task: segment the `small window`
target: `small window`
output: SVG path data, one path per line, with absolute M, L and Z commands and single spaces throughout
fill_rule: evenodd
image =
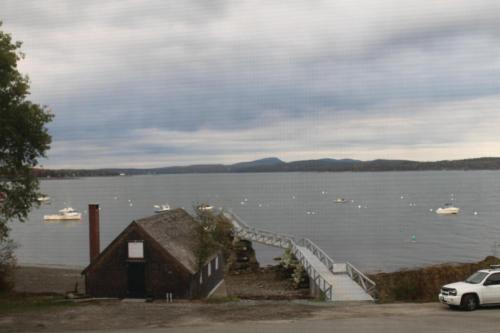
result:
M 218 255 L 215 259 L 215 271 L 217 271 L 219 267 Z
M 210 261 L 207 266 L 208 267 L 208 271 L 207 275 L 210 276 L 211 276 L 211 261 Z
M 128 244 L 128 258 L 131 259 L 143 259 L 144 257 L 144 246 L 143 241 L 129 241 Z

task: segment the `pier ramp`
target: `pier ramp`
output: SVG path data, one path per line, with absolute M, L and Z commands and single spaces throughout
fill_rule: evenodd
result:
M 290 249 L 303 266 L 309 276 L 311 291 L 316 294 L 323 294 L 326 300 L 339 302 L 344 301 L 348 302 L 357 301 L 374 301 L 375 289 L 376 286 L 374 282 L 348 262 L 342 263 L 337 263 L 326 254 L 322 249 L 309 239 L 305 238 L 298 238 L 292 235 L 253 228 L 240 218 L 230 211 L 223 214 L 232 222 L 236 235 L 240 238 L 267 245 L 284 249 Z

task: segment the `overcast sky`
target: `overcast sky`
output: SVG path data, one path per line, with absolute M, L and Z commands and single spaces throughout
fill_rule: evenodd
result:
M 32 81 L 32 101 L 50 106 L 56 117 L 50 127 L 53 143 L 47 159 L 41 162 L 47 167 L 147 167 L 201 163 L 226 163 L 275 156 L 287 161 L 328 157 L 332 158 L 436 160 L 500 155 L 500 0 L 377 0 L 225 1 L 221 0 L 145 1 L 125 0 L 109 1 L 1 0 L 0 19 L 4 22 L 3 29 L 22 42 L 26 58 L 19 67 Z

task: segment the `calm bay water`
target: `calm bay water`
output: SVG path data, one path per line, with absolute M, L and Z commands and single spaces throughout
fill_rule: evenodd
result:
M 153 214 L 155 204 L 169 203 L 173 207 L 184 207 L 192 212 L 192 207 L 197 203 L 208 202 L 215 206 L 232 210 L 253 226 L 310 238 L 319 245 L 336 261 L 349 261 L 364 271 L 391 270 L 449 261 L 456 262 L 474 261 L 494 253 L 494 242 L 500 243 L 500 171 L 428 171 L 422 172 L 338 173 L 207 174 L 90 178 L 41 181 L 41 190 L 52 198 L 51 204 L 35 209 L 26 223 L 11 222 L 12 237 L 20 246 L 16 252 L 20 264 L 46 264 L 84 266 L 88 264 L 88 216 L 86 212 L 88 203 L 99 203 L 101 208 L 101 249 L 108 245 L 132 220 Z M 43 223 L 43 215 L 54 213 L 68 205 L 84 213 L 82 222 Z M 440 216 L 431 211 L 447 202 L 452 202 L 462 209 L 458 216 Z M 266 264 L 280 252 L 272 248 L 256 246 L 260 260 Z M 334 202 L 337 197 L 347 198 L 349 203 L 339 204 Z

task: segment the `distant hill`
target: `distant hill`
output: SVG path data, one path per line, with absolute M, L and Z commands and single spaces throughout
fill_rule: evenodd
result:
M 363 161 L 351 159 L 333 159 L 327 158 L 323 159 L 286 162 L 274 157 L 245 162 L 228 165 L 218 164 L 204 164 L 185 166 L 179 166 L 145 169 L 119 168 L 105 169 L 62 169 L 58 170 L 44 169 L 35 169 L 35 173 L 40 177 L 75 177 L 98 176 L 117 176 L 121 174 L 131 175 L 150 174 L 176 174 L 199 173 L 232 173 L 255 172 L 344 172 L 348 171 L 352 172 L 403 171 L 434 170 L 500 170 L 500 157 L 491 157 L 457 160 L 447 160 L 431 162 L 422 162 L 406 160 L 386 160 L 380 159 L 369 161 Z
M 242 162 L 231 165 L 227 168 L 231 171 L 236 172 L 242 172 L 256 168 L 256 169 L 268 167 L 278 167 L 283 165 L 286 164 L 286 163 L 279 159 L 275 157 L 270 157 L 272 158 L 266 158 L 248 162 Z

